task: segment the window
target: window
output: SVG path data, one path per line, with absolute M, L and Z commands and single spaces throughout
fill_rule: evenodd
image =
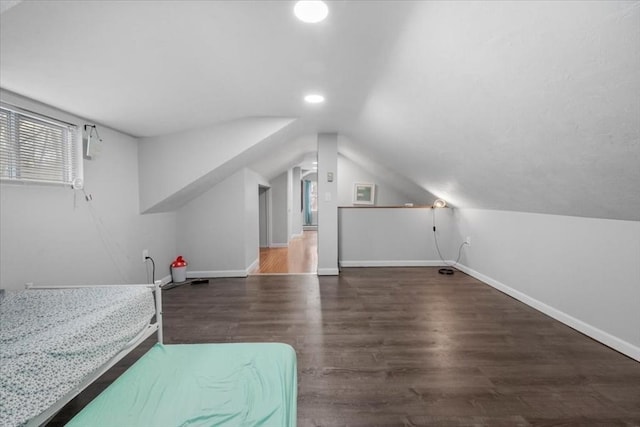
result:
M 72 184 L 76 178 L 81 178 L 81 148 L 78 143 L 76 126 L 13 107 L 3 103 L 0 107 L 0 178 L 4 181 L 45 183 Z

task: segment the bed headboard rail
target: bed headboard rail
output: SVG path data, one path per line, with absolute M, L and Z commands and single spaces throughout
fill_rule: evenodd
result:
M 162 290 L 161 281 L 157 280 L 154 284 L 155 297 L 156 311 L 156 322 L 158 326 L 157 335 L 158 342 L 163 345 L 163 323 L 162 300 Z
M 130 287 L 142 287 L 151 288 L 155 295 L 155 312 L 157 331 L 157 338 L 159 343 L 163 345 L 163 328 L 162 305 L 162 284 L 161 280 L 157 280 L 152 284 L 132 284 L 98 285 L 37 285 L 32 282 L 25 283 L 25 289 L 71 289 L 78 288 L 101 287 L 125 286 Z

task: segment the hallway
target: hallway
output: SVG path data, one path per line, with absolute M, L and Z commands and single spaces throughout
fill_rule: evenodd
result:
M 316 273 L 317 269 L 317 231 L 305 230 L 302 236 L 296 237 L 291 240 L 288 247 L 282 248 L 260 248 L 260 259 L 259 266 L 250 272 L 250 275 L 269 274 L 287 274 Z

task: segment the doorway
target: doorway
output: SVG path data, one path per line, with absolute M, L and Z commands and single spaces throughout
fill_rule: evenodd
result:
M 258 187 L 259 209 L 259 248 L 268 248 L 270 244 L 269 231 L 269 187 L 261 186 Z
M 260 256 L 259 265 L 250 272 L 251 275 L 270 274 L 315 274 L 317 271 L 317 230 L 305 230 L 302 234 L 291 239 L 287 247 L 260 248 Z
M 318 219 L 317 178 L 317 172 L 313 172 L 302 176 L 302 194 L 303 216 L 303 230 L 317 230 Z
M 315 274 L 317 270 L 317 173 L 309 178 L 309 171 L 296 167 L 290 171 L 271 180 L 271 187 L 259 187 L 258 195 L 259 199 L 259 264 L 248 273 L 252 275 L 263 274 Z M 290 231 L 284 233 L 288 237 L 283 237 L 282 229 Z

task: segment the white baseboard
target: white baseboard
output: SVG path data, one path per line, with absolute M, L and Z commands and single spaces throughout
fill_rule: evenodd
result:
M 337 268 L 318 268 L 317 271 L 317 275 L 320 276 L 335 276 L 339 275 L 339 269 Z
M 272 243 L 268 246 L 271 248 L 277 248 L 288 247 L 288 243 Z
M 247 277 L 247 270 L 217 270 L 215 271 L 187 271 L 186 276 L 188 279 L 195 278 L 217 278 L 240 277 Z
M 553 318 L 590 337 L 640 362 L 640 347 L 634 345 L 597 328 L 525 294 L 466 266 L 459 264 L 455 267 L 473 277 L 512 297 Z
M 160 279 L 161 283 L 161 286 L 163 286 L 171 282 L 172 282 L 172 277 L 170 274 Z
M 246 270 L 246 273 L 248 276 L 251 271 L 259 266 L 259 258 L 258 258 L 254 260 Z
M 341 260 L 339 263 L 341 267 L 436 267 L 445 266 L 445 263 L 439 260 L 366 260 Z M 452 261 L 447 261 L 447 263 L 452 264 Z

